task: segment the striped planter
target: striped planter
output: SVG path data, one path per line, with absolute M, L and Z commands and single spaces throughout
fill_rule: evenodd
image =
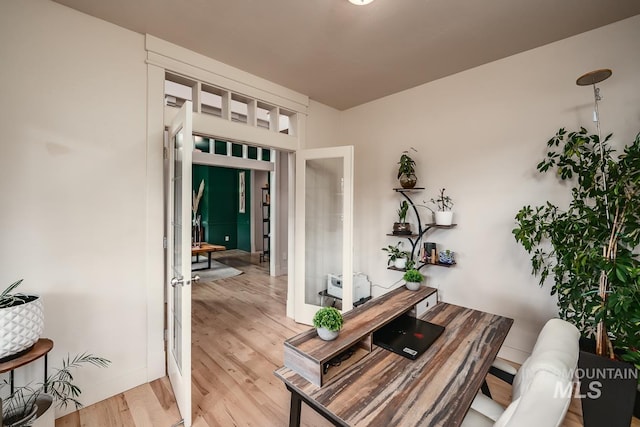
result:
M 44 319 L 43 306 L 41 298 L 36 296 L 34 300 L 26 303 L 6 308 L 0 308 L 0 360 L 7 358 L 28 349 L 36 343 L 43 333 L 44 325 Z

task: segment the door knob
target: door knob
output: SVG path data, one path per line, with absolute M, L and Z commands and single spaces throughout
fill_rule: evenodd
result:
M 198 275 L 196 275 L 192 277 L 192 282 L 196 283 L 199 282 L 200 278 L 200 276 Z
M 183 278 L 179 279 L 175 277 L 171 279 L 170 283 L 172 287 L 176 287 L 178 285 L 184 285 L 184 280 Z

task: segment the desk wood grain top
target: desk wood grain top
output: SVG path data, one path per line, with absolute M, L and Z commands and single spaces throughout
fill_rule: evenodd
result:
M 285 341 L 285 346 L 305 354 L 319 363 L 324 362 L 347 348 L 404 313 L 411 307 L 437 291 L 433 288 L 423 286 L 418 291 L 408 291 L 404 287 L 398 288 L 378 298 L 373 299 L 350 311 L 344 315 L 344 326 L 338 337 L 332 341 L 324 341 L 317 337 L 317 331 L 313 328 Z
M 336 416 L 347 426 L 437 426 L 450 427 L 459 426 L 475 395 L 479 389 L 512 324 L 512 319 L 446 303 L 439 303 L 424 315 L 423 319 L 446 327 L 445 331 L 424 354 L 414 361 L 374 346 L 372 353 L 321 387 L 317 387 L 293 371 L 284 367 L 277 370 L 274 374 L 300 394 Z

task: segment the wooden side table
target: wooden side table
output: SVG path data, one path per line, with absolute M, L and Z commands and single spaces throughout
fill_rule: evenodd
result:
M 14 370 L 20 367 L 28 364 L 44 356 L 44 380 L 46 383 L 47 377 L 47 370 L 48 366 L 47 354 L 53 347 L 53 341 L 46 338 L 40 338 L 30 351 L 12 360 L 6 362 L 0 363 L 0 373 L 10 372 L 10 393 L 13 394 L 14 390 Z

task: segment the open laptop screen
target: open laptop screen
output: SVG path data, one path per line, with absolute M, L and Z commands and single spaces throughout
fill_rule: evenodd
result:
M 436 339 L 441 335 L 445 328 L 441 326 L 422 320 L 414 318 L 406 314 L 404 314 L 373 333 L 373 343 L 383 348 L 408 358 L 414 360 L 427 350 Z

